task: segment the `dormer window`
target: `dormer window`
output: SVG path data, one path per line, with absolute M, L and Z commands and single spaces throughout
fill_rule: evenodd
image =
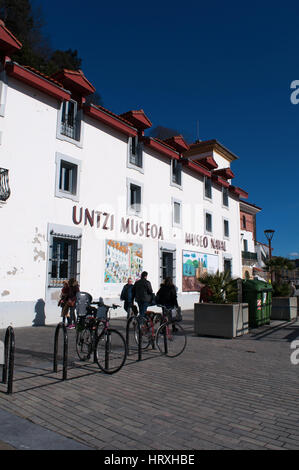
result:
M 229 197 L 228 188 L 226 187 L 222 187 L 222 200 L 223 206 L 228 207 L 229 205 Z
M 81 127 L 83 122 L 82 117 L 82 106 L 86 99 L 86 97 L 94 93 L 95 89 L 91 83 L 87 79 L 81 70 L 71 70 L 63 69 L 52 75 L 52 78 L 58 81 L 64 88 L 70 92 L 73 99 L 63 101 L 60 109 L 58 121 L 57 138 L 70 142 L 82 148 L 82 131 Z
M 80 113 L 78 110 L 78 106 L 77 101 L 72 100 L 62 102 L 61 115 L 61 124 L 60 133 L 64 136 L 68 137 L 77 141 L 80 141 L 80 132 L 81 124 Z
M 204 194 L 205 198 L 210 199 L 212 199 L 212 183 L 211 178 L 207 177 L 205 177 L 204 184 Z
M 171 183 L 175 185 L 181 186 L 182 182 L 182 166 L 180 162 L 178 161 L 179 160 L 173 159 L 171 163 Z
M 143 152 L 142 143 L 138 141 L 138 136 L 134 136 L 129 138 L 129 143 L 128 141 L 129 149 L 129 153 L 128 157 L 129 162 L 129 166 L 137 167 L 142 169 L 143 167 Z

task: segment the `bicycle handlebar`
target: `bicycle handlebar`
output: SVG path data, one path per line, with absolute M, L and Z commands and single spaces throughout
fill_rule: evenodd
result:
M 109 305 L 105 305 L 104 303 L 98 301 L 94 301 L 90 303 L 92 304 L 90 305 L 94 304 L 96 305 L 105 307 L 110 309 L 111 308 L 115 309 L 117 308 L 121 308 L 121 306 L 116 304 Z

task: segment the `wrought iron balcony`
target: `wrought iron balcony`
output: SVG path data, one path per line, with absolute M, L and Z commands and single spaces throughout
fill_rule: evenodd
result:
M 9 170 L 2 168 L 0 168 L 0 201 L 4 201 L 4 202 L 8 199 L 10 195 L 9 180 L 8 174 Z
M 257 253 L 252 252 L 242 251 L 242 259 L 245 260 L 253 261 L 257 261 Z

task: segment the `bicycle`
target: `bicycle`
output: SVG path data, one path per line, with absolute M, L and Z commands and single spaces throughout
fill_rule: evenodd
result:
M 176 357 L 183 353 L 186 347 L 187 341 L 186 334 L 183 328 L 177 320 L 177 316 L 173 316 L 173 311 L 165 306 L 157 304 L 157 306 L 162 308 L 162 312 L 147 312 L 147 318 L 141 326 L 142 341 L 141 342 L 143 349 L 147 349 L 151 343 L 153 348 L 156 346 L 162 354 L 164 354 L 169 357 Z M 159 322 L 161 324 L 155 332 L 155 324 Z
M 90 302 L 90 304 L 98 305 L 98 310 L 90 306 L 93 311 L 88 311 L 84 319 L 79 317 L 77 328 L 76 343 L 77 354 L 82 361 L 89 360 L 93 352 L 95 360 L 102 371 L 108 374 L 112 374 L 118 372 L 123 366 L 126 360 L 127 354 L 127 349 L 126 342 L 122 334 L 114 328 L 110 328 L 110 319 L 109 312 L 111 308 L 114 309 L 121 307 L 114 304 L 110 306 L 105 305 L 101 302 Z M 101 317 L 97 317 L 99 308 L 105 309 Z
M 151 343 L 153 349 L 155 349 L 154 333 L 155 329 L 155 324 L 158 321 L 161 314 L 159 313 L 150 312 L 150 315 L 146 318 L 140 316 L 138 312 L 136 305 L 134 309 L 130 309 L 129 317 L 127 321 L 127 329 L 128 341 L 130 345 L 132 342 L 132 336 L 137 346 L 139 346 L 139 335 L 140 337 L 140 347 L 144 350 L 148 348 Z

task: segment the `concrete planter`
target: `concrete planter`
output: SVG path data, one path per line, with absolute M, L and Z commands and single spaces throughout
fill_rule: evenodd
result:
M 297 319 L 297 297 L 273 297 L 272 300 L 271 321 L 272 320 L 291 321 Z
M 248 303 L 223 304 L 201 303 L 196 303 L 194 306 L 194 330 L 196 335 L 205 336 L 210 336 L 228 338 L 232 338 L 243 335 L 248 333 Z

